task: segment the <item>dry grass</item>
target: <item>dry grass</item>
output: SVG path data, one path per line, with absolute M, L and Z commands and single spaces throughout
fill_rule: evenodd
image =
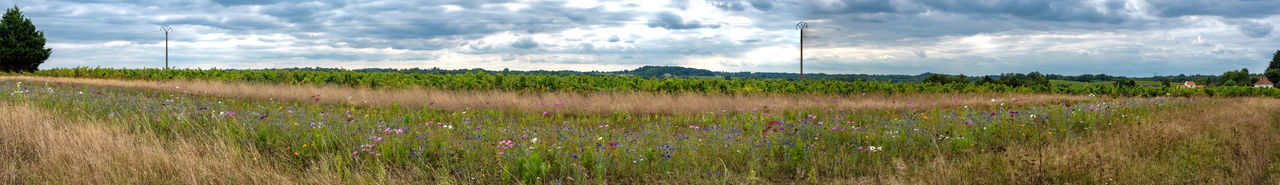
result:
M 0 128 L 0 184 L 28 184 L 41 183 L 64 184 L 169 184 L 173 183 L 192 184 L 271 184 L 290 183 L 301 180 L 285 175 L 270 167 L 252 162 L 255 156 L 216 142 L 162 141 L 152 136 L 126 133 L 117 128 L 98 123 L 75 122 L 58 115 L 52 115 L 44 111 L 28 106 L 0 103 Z
M 1065 101 L 1083 101 L 1091 98 L 1086 96 L 1049 94 L 945 94 L 887 95 L 872 93 L 865 95 L 813 95 L 805 96 L 783 95 L 761 95 L 739 96 L 693 94 L 613 93 L 578 94 L 574 93 L 541 93 L 535 94 L 511 92 L 487 91 L 477 92 L 430 89 L 373 89 L 338 86 L 316 86 L 312 85 L 292 86 L 273 84 L 241 83 L 227 83 L 204 81 L 175 81 L 158 83 L 150 81 L 21 76 L 0 76 L 0 80 L 22 80 L 87 84 L 156 89 L 161 90 L 226 96 L 271 99 L 287 99 L 312 101 L 317 94 L 322 102 L 358 105 L 389 104 L 393 103 L 408 106 L 425 106 L 438 109 L 461 110 L 481 108 L 515 110 L 530 112 L 555 111 L 574 113 L 608 113 L 619 112 L 642 113 L 694 113 L 724 110 L 731 111 L 741 108 L 749 110 L 756 108 L 779 111 L 816 108 L 825 109 L 829 108 L 848 111 L 857 110 L 903 109 L 913 107 L 922 109 L 963 105 L 996 105 L 1010 102 L 1015 99 L 1027 104 L 1049 103 L 1054 100 Z M 561 101 L 564 105 L 554 106 Z
M 1014 146 L 1003 152 L 987 153 L 970 156 L 917 162 L 910 168 L 884 179 L 914 179 L 904 183 L 991 184 L 1093 183 L 1126 184 L 1276 184 L 1280 170 L 1277 161 L 1280 157 L 1280 100 L 1267 98 L 1234 98 L 1230 99 L 1202 99 L 1208 104 L 1185 109 L 1164 111 L 1143 119 L 1141 124 L 1122 127 L 1097 133 L 1094 137 L 1055 143 L 1045 146 Z

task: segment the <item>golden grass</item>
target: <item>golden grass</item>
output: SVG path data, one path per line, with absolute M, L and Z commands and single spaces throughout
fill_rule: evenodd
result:
M 1232 98 L 1228 99 L 1200 99 L 1208 104 L 1184 109 L 1163 111 L 1142 119 L 1141 124 L 1121 127 L 1111 130 L 1098 132 L 1092 137 L 1053 143 L 1046 146 L 1014 146 L 1003 152 L 983 153 L 972 156 L 945 158 L 915 162 L 912 167 L 880 179 L 893 183 L 994 184 L 1040 184 L 1044 183 L 1129 184 L 1275 184 L 1278 179 L 1280 153 L 1280 100 L 1267 98 Z
M 492 91 L 456 91 L 420 88 L 412 89 L 374 89 L 339 86 L 289 85 L 250 83 L 228 83 L 205 81 L 174 81 L 157 83 L 152 81 L 23 76 L 0 76 L 0 80 L 21 80 L 86 84 L 141 88 L 212 95 L 268 99 L 285 99 L 313 101 L 313 96 L 319 95 L 320 102 L 357 105 L 379 105 L 398 104 L 411 107 L 424 106 L 429 108 L 450 110 L 493 109 L 516 110 L 530 112 L 607 113 L 621 112 L 638 113 L 693 113 L 758 109 L 775 111 L 803 109 L 833 109 L 842 111 L 892 109 L 952 107 L 960 105 L 976 105 L 993 106 L 1016 99 L 1025 104 L 1050 103 L 1054 100 L 1065 101 L 1085 101 L 1091 97 L 1078 95 L 1040 94 L 907 94 L 889 95 L 873 93 L 852 95 L 711 95 L 691 93 L 680 94 L 628 93 L 597 93 L 589 94 L 565 93 L 527 93 Z M 554 105 L 561 101 L 564 105 Z
M 303 180 L 285 175 L 270 167 L 253 162 L 252 158 L 256 156 L 217 142 L 162 141 L 150 135 L 127 133 L 116 127 L 90 122 L 77 122 L 28 106 L 0 103 L 0 131 L 0 184 L 170 184 L 174 183 L 191 184 L 271 184 L 290 183 Z

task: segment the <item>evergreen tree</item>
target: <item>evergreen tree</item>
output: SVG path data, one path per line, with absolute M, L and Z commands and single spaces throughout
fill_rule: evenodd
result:
M 49 58 L 52 49 L 44 48 L 46 41 L 42 31 L 37 31 L 31 20 L 24 17 L 16 4 L 13 8 L 7 9 L 3 17 L 0 17 L 0 71 L 7 72 L 16 72 L 20 71 L 31 72 L 37 70 L 39 65 Z
M 1264 76 L 1266 78 L 1270 81 L 1274 83 L 1278 81 L 1280 81 L 1280 69 L 1269 69 L 1265 71 Z
M 1276 69 L 1280 69 L 1280 50 L 1277 50 L 1275 54 L 1273 54 L 1273 58 L 1270 62 L 1268 67 L 1267 70 Z

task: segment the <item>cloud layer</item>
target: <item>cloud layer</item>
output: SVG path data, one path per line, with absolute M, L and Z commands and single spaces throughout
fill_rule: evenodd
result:
M 217 0 L 135 1 L 113 0 L 50 0 L 23 2 L 18 5 L 46 36 L 54 53 L 45 67 L 101 66 L 106 67 L 159 67 L 163 66 L 165 37 L 160 25 L 175 27 L 169 35 L 170 63 L 178 67 L 203 68 L 339 67 L 346 68 L 387 67 L 401 68 L 422 67 L 533 70 L 621 70 L 647 65 L 676 65 L 724 71 L 798 72 L 800 34 L 794 26 L 797 21 L 807 21 L 804 55 L 806 72 L 890 74 L 944 73 L 976 75 L 1036 71 L 1060 74 L 1102 73 L 1135 76 L 1182 74 L 1217 74 L 1229 69 L 1250 68 L 1260 72 L 1278 47 L 1274 26 L 1280 22 L 1280 2 L 1247 0 L 1062 0 L 1028 1 L 999 0 L 981 1 L 957 0 L 681 0 L 665 1 L 625 0 L 543 1 L 507 0 L 409 1 L 385 0 L 338 1 L 334 0 Z

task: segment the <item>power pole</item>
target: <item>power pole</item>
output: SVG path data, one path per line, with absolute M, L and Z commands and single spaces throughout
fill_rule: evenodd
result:
M 169 69 L 169 61 L 168 38 L 168 34 L 171 30 L 171 27 L 170 27 L 166 25 L 161 27 L 165 32 L 165 68 L 163 69 Z
M 804 54 L 803 56 L 804 40 L 804 31 L 807 27 L 807 23 L 806 23 L 802 21 L 796 24 L 796 29 L 800 30 L 800 80 L 804 81 L 803 68 L 803 60 Z

